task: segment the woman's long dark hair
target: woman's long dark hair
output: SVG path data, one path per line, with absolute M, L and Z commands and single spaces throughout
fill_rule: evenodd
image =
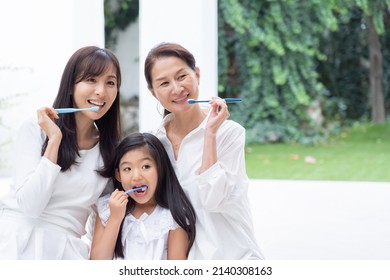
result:
M 159 139 L 155 136 L 149 133 L 140 133 L 136 132 L 129 135 L 123 139 L 116 149 L 115 155 L 111 164 L 106 167 L 102 172 L 104 176 L 113 178 L 115 188 L 125 191 L 120 182 L 115 179 L 115 171 L 119 166 L 121 158 L 129 151 L 146 147 L 156 163 L 157 168 L 158 178 L 155 194 L 156 203 L 163 208 L 169 209 L 174 219 L 186 232 L 189 239 L 189 243 L 187 251 L 187 257 L 194 242 L 196 233 L 195 227 L 196 219 L 195 211 L 191 203 L 184 192 L 179 182 L 167 153 Z M 117 239 L 114 253 L 116 257 L 124 258 L 123 247 L 121 240 L 123 222 L 122 221 Z M 129 196 L 126 213 L 130 213 L 135 208 L 135 201 Z
M 105 73 L 113 65 L 117 78 L 117 95 L 111 107 L 103 117 L 95 121 L 95 123 L 99 131 L 99 145 L 104 164 L 105 166 L 110 162 L 113 152 L 121 137 L 120 106 L 120 94 L 119 90 L 121 83 L 121 75 L 119 62 L 115 55 L 109 50 L 93 46 L 89 46 L 77 50 L 70 58 L 65 68 L 62 76 L 58 93 L 53 105 L 54 108 L 59 108 L 74 107 L 73 97 L 74 89 L 76 84 L 91 77 L 95 77 Z M 76 126 L 74 114 L 65 114 L 55 121 L 61 130 L 63 135 L 58 154 L 58 165 L 61 166 L 61 171 L 67 171 L 73 164 L 77 164 L 75 156 L 79 156 L 79 148 L 77 143 Z M 47 148 L 48 137 L 42 147 L 42 156 Z
M 183 61 L 194 71 L 196 70 L 196 62 L 194 57 L 192 53 L 182 46 L 176 43 L 163 42 L 159 44 L 151 49 L 148 54 L 145 60 L 144 67 L 144 74 L 148 87 L 151 91 L 153 89 L 152 82 L 151 72 L 156 60 L 162 57 L 175 57 L 180 59 Z M 164 117 L 171 112 L 167 111 L 169 110 L 164 109 Z

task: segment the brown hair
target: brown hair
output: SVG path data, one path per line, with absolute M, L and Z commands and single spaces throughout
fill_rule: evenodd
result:
M 121 138 L 120 105 L 120 94 L 119 90 L 121 83 L 121 76 L 120 65 L 118 59 L 110 50 L 93 46 L 88 46 L 79 49 L 71 56 L 67 63 L 63 72 L 58 93 L 53 104 L 53 108 L 59 108 L 74 107 L 72 95 L 76 84 L 90 77 L 98 76 L 107 71 L 112 66 L 115 71 L 117 79 L 117 95 L 111 107 L 103 117 L 95 121 L 95 123 L 99 130 L 100 137 L 99 144 L 104 164 L 107 164 L 111 157 L 116 146 Z M 79 148 L 77 144 L 76 127 L 75 119 L 73 114 L 64 114 L 61 118 L 55 121 L 62 131 L 63 136 L 58 154 L 58 164 L 63 172 L 69 169 L 73 164 L 77 164 L 75 155 L 79 155 Z M 42 147 L 42 156 L 46 149 L 48 140 L 47 138 Z

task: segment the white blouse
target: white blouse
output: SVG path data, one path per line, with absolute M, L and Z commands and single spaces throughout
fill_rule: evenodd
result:
M 97 200 L 106 186 L 108 179 L 102 177 L 95 171 L 102 167 L 103 163 L 98 144 L 89 150 L 79 150 L 80 156 L 75 159 L 79 163 L 73 166 L 65 172 L 61 172 L 58 165 L 41 156 L 41 147 L 47 137 L 37 123 L 37 119 L 32 119 L 21 126 L 15 148 L 15 163 L 14 178 L 9 193 L 0 200 L 0 259 L 89 259 L 89 247 L 81 238 L 86 232 L 85 227 L 87 220 L 93 209 Z
M 124 250 L 124 259 L 143 260 L 167 260 L 167 250 L 168 236 L 170 231 L 178 228 L 179 226 L 173 218 L 169 209 L 163 208 L 157 205 L 151 214 L 143 213 L 138 219 L 130 214 L 126 215 L 124 219 L 122 231 L 122 242 Z M 97 205 L 99 217 L 105 227 L 110 215 L 109 204 L 105 200 L 106 196 L 99 199 Z
M 199 175 L 199 170 L 202 160 L 205 128 L 209 114 L 201 124 L 184 138 L 180 146 L 177 161 L 175 158 L 171 143 L 167 137 L 165 127 L 167 123 L 171 121 L 172 117 L 169 113 L 165 118 L 155 134 L 162 142 L 170 158 L 180 182 L 195 209 L 197 217 L 195 241 L 189 255 L 189 259 L 215 259 L 219 260 L 258 259 L 264 259 L 255 238 L 251 211 L 248 198 L 248 188 L 249 180 L 246 173 L 244 148 L 245 142 L 245 129 L 236 122 L 229 120 L 225 121 L 217 131 L 217 162 L 207 170 Z M 209 113 L 211 107 L 207 106 L 202 109 Z

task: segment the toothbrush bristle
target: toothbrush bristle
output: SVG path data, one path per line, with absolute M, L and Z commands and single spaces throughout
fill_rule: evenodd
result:
M 93 107 L 90 109 L 93 111 L 98 111 L 99 107 L 97 106 Z

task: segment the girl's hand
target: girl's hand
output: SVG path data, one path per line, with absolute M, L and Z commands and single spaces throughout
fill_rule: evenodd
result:
M 109 201 L 110 211 L 110 218 L 123 219 L 124 215 L 125 217 L 127 203 L 128 201 L 128 195 L 124 193 L 124 192 L 117 189 L 111 194 Z
M 230 116 L 226 102 L 221 98 L 217 97 L 212 97 L 212 99 L 210 102 L 211 107 L 211 111 L 210 116 L 207 123 L 206 128 L 209 132 L 215 134 L 224 121 Z
M 54 119 L 58 119 L 59 117 L 57 113 L 54 109 L 53 107 L 45 107 L 41 108 L 37 111 L 38 121 L 39 126 L 41 127 L 51 142 L 52 141 L 56 140 L 60 142 L 62 138 L 62 133 L 60 129 L 56 123 L 55 125 Z

